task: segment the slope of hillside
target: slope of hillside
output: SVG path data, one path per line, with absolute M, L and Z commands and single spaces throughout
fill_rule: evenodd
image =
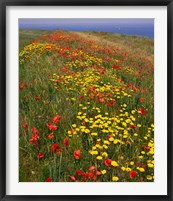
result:
M 75 181 L 130 182 L 154 181 L 154 63 L 153 58 L 154 44 L 152 39 L 141 37 L 105 33 L 89 32 L 74 33 L 66 31 L 47 31 L 23 30 L 19 32 L 19 45 L 20 49 L 19 58 L 19 87 L 20 91 L 19 104 L 19 129 L 20 133 L 19 138 L 20 152 L 20 181 L 37 181 L 58 182 Z

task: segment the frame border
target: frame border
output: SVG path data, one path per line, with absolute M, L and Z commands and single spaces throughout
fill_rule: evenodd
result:
M 161 201 L 165 200 L 172 201 L 173 199 L 173 176 L 172 172 L 173 164 L 173 156 L 172 152 L 173 152 L 172 146 L 173 142 L 173 138 L 171 134 L 172 130 L 172 124 L 171 120 L 173 112 L 172 102 L 173 100 L 173 93 L 171 92 L 173 84 L 172 80 L 173 74 L 172 68 L 173 60 L 173 41 L 172 37 L 173 33 L 173 0 L 108 0 L 107 1 L 101 0 L 85 0 L 80 2 L 80 0 L 49 0 L 51 1 L 43 0 L 4 0 L 0 0 L 0 25 L 1 29 L 0 36 L 0 44 L 2 44 L 0 51 L 0 62 L 1 60 L 0 76 L 0 139 L 0 200 L 4 201 L 7 200 L 15 200 L 13 201 L 21 200 L 25 201 L 26 200 L 46 200 L 44 201 L 53 200 L 79 200 L 88 199 L 93 200 L 97 199 L 102 200 L 114 200 L 114 199 L 127 201 L 140 200 L 154 200 Z M 168 132 L 167 149 L 167 156 L 168 162 L 167 167 L 168 171 L 167 176 L 168 179 L 167 184 L 168 188 L 167 191 L 167 195 L 160 196 L 158 195 L 128 195 L 122 196 L 118 195 L 110 196 L 105 195 L 101 196 L 97 195 L 63 195 L 65 196 L 59 195 L 60 196 L 26 195 L 21 196 L 15 195 L 6 195 L 6 125 L 6 61 L 6 6 L 167 6 L 167 13 L 168 15 L 167 20 L 168 30 L 167 34 L 168 38 L 167 47 L 168 52 L 167 59 L 168 64 L 167 83 L 168 100 L 167 113 L 168 122 L 167 123 Z

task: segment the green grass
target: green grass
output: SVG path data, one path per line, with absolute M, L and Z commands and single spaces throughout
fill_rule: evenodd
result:
M 19 163 L 19 178 L 20 182 L 44 182 L 49 178 L 53 182 L 86 181 L 101 181 L 105 182 L 114 181 L 126 182 L 133 181 L 154 181 L 154 124 L 154 69 L 153 64 L 154 44 L 152 39 L 143 37 L 122 35 L 116 34 L 91 32 L 75 33 L 63 31 L 19 30 L 19 46 L 20 52 L 19 59 L 20 63 L 19 74 L 20 95 L 19 100 L 19 128 L 20 132 L 19 139 L 19 152 L 20 156 Z M 79 159 L 74 156 L 75 150 L 80 150 Z M 110 165 L 105 165 L 108 158 L 115 162 Z M 52 144 L 58 144 L 58 147 L 52 153 Z M 61 119 L 57 122 L 52 119 L 58 115 Z M 68 139 L 68 146 L 63 145 L 64 139 Z M 52 131 L 48 124 L 56 126 Z M 39 133 L 35 135 L 33 128 L 36 128 Z M 48 136 L 53 133 L 54 137 L 50 139 Z

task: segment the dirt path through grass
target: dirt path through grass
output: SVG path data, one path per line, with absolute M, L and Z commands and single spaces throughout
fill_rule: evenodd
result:
M 79 36 L 89 40 L 92 40 L 99 44 L 101 44 L 106 47 L 111 48 L 109 47 L 113 48 L 117 48 L 123 51 L 136 53 L 142 57 L 144 57 L 148 60 L 153 63 L 154 61 L 154 56 L 153 54 L 149 55 L 148 54 L 145 50 L 141 51 L 141 47 L 137 48 L 134 48 L 134 49 L 130 46 L 126 44 L 123 43 L 122 40 L 118 40 L 118 37 L 116 41 L 117 42 L 110 41 L 101 37 L 93 35 L 94 34 L 90 33 L 77 32 L 76 34 L 80 35 Z

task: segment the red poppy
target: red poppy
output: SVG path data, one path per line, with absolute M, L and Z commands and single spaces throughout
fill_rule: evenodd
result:
M 45 100 L 44 105 L 48 105 L 49 103 L 50 102 L 46 101 Z
M 39 96 L 38 96 L 34 98 L 36 99 L 34 100 L 38 101 L 42 98 Z
M 58 147 L 57 152 L 58 155 L 61 154 L 62 150 L 63 149 L 59 148 Z
M 92 180 L 96 180 L 97 177 L 95 176 L 94 172 L 90 172 L 86 175 Z
M 80 160 L 81 155 L 80 150 L 75 150 L 74 153 L 74 158 L 78 160 L 79 158 Z
M 143 108 L 139 108 L 139 110 L 137 111 L 139 111 L 141 115 L 145 115 L 146 113 L 146 112 Z
M 129 174 L 129 175 L 132 180 L 135 176 L 136 178 L 137 172 L 135 170 L 133 172 L 132 170 Z
M 148 146 L 142 145 L 141 147 L 144 149 L 149 151 L 150 149 L 150 147 Z
M 79 176 L 83 175 L 84 171 L 83 173 L 81 170 L 76 170 L 76 174 Z
M 96 170 L 96 176 L 100 176 L 102 173 L 100 171 Z
M 54 125 L 50 124 L 52 123 L 47 123 L 47 128 L 48 126 L 49 130 L 57 130 L 58 126 Z
M 19 89 L 23 89 L 25 87 L 25 83 L 23 82 L 21 82 L 19 88 Z
M 108 102 L 106 102 L 107 107 L 110 107 L 112 105 Z
M 118 69 L 119 67 L 119 65 L 118 67 L 115 63 L 113 66 L 114 69 Z
M 134 125 L 130 125 L 130 128 L 135 129 L 136 126 Z
M 28 124 L 26 123 L 22 125 L 24 126 L 22 127 L 28 127 Z
M 58 147 L 58 144 L 53 144 L 51 147 L 51 152 L 55 152 Z
M 65 138 L 63 141 L 63 145 L 66 146 L 68 145 L 68 138 Z
M 73 176 L 70 176 L 70 178 L 73 182 L 74 181 L 77 179 Z
M 38 135 L 39 133 L 39 132 L 36 128 L 32 128 L 32 132 L 33 134 Z
M 53 118 L 53 122 L 55 123 L 58 123 L 60 119 L 60 117 L 61 116 L 57 115 Z
M 52 177 L 48 177 L 45 182 L 52 182 Z
M 111 102 L 113 105 L 117 102 L 113 99 L 112 98 Z
M 84 97 L 84 95 L 82 95 L 81 94 L 80 99 L 83 99 Z
M 51 132 L 48 136 L 49 139 L 50 137 L 50 139 L 54 138 L 54 134 L 52 133 Z
M 96 169 L 94 168 L 96 167 L 92 166 L 90 167 L 89 167 L 88 171 L 94 171 Z
M 38 142 L 36 141 L 34 142 L 33 143 L 34 146 L 38 145 Z
M 139 98 L 139 101 L 142 102 L 144 101 L 144 98 Z
M 147 167 L 144 163 L 143 165 L 142 163 L 141 168 L 144 168 L 146 171 Z
M 44 157 L 44 153 L 40 152 L 38 155 L 39 160 L 40 159 Z
M 106 159 L 104 162 L 106 166 L 109 166 L 111 164 L 112 160 L 110 159 Z
M 82 123 L 83 126 L 87 124 L 86 123 L 84 120 Z

